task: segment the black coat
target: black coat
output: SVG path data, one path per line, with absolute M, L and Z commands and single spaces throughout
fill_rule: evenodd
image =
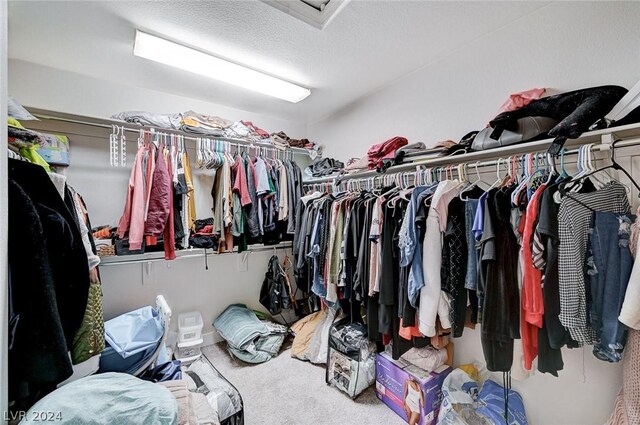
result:
M 43 168 L 33 164 L 9 159 L 9 260 L 12 312 L 17 318 L 14 325 L 13 342 L 10 352 L 10 384 L 13 397 L 18 397 L 16 391 L 20 385 L 20 397 L 32 396 L 38 391 L 52 388 L 73 374 L 68 352 L 72 347 L 74 335 L 80 327 L 86 310 L 90 282 L 87 256 L 76 221 Z

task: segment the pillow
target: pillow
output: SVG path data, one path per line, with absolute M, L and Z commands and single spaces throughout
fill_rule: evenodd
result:
M 170 391 L 163 386 L 142 380 L 127 374 L 115 373 L 104 373 L 83 378 L 58 389 L 43 398 L 32 407 L 21 424 L 32 425 L 51 422 L 70 425 L 102 425 L 125 424 L 152 425 L 172 425 L 177 424 L 178 409 L 176 400 Z M 43 416 L 49 412 L 51 416 Z

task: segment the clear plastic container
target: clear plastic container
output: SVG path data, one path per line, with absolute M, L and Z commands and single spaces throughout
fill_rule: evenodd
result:
M 199 311 L 185 313 L 179 314 L 178 321 L 179 332 L 178 343 L 179 346 L 196 345 L 196 341 L 202 340 L 203 319 Z

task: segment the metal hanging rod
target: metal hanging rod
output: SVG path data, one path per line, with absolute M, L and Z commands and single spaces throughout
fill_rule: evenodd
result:
M 461 161 L 454 164 L 444 165 L 438 165 L 434 167 L 413 164 L 414 170 L 405 172 L 398 170 L 382 174 L 378 173 L 372 176 L 365 176 L 365 172 L 357 175 L 347 176 L 339 181 L 305 182 L 307 186 L 323 188 L 327 190 L 338 188 L 348 191 L 370 189 L 380 184 L 387 185 L 392 183 L 399 184 L 411 184 L 411 179 L 415 185 L 419 172 L 431 171 L 436 172 L 438 177 L 432 177 L 439 181 L 444 177 L 453 179 L 454 172 L 467 174 L 468 167 L 474 167 L 477 173 L 479 167 L 499 167 L 503 165 L 510 169 L 513 165 L 511 159 L 516 159 L 518 163 L 525 160 L 526 155 L 533 155 L 532 161 L 546 158 L 546 152 L 538 151 L 520 155 L 513 155 L 485 161 Z M 580 153 L 581 148 L 590 145 L 589 153 L 597 152 L 612 151 L 616 148 L 620 149 L 640 145 L 640 137 L 615 141 L 615 145 L 611 144 L 585 144 L 575 149 L 563 149 L 562 158 L 571 155 L 576 155 Z M 401 177 L 401 183 L 398 182 L 397 177 Z M 460 170 L 461 165 L 465 171 Z
M 303 185 L 310 186 L 316 184 L 333 183 L 337 184 L 349 180 L 365 180 L 377 177 L 382 178 L 386 176 L 408 171 L 414 171 L 418 168 L 435 168 L 463 164 L 481 167 L 494 166 L 501 160 L 510 156 L 518 156 L 530 153 L 544 153 L 552 140 L 545 140 L 526 144 L 516 145 L 500 148 L 447 157 L 430 158 L 389 167 L 385 173 L 379 173 L 373 170 L 354 174 L 347 174 L 322 178 L 311 179 L 304 181 Z M 593 150 L 602 151 L 612 149 L 611 144 L 616 138 L 607 136 L 617 136 L 619 129 L 623 130 L 627 137 L 618 137 L 615 148 L 620 148 L 640 145 L 640 124 L 634 124 L 617 129 L 610 129 L 606 132 L 602 130 L 586 133 L 586 137 L 569 141 L 568 145 L 582 145 L 593 143 Z M 565 149 L 565 155 L 577 154 L 580 149 Z M 485 158 L 493 158 L 488 160 L 480 160 Z
M 112 130 L 115 126 L 127 132 L 139 134 L 141 130 L 146 131 L 151 131 L 157 134 L 172 134 L 182 136 L 185 140 L 196 141 L 198 138 L 218 140 L 246 146 L 262 147 L 269 148 L 284 152 L 288 151 L 298 154 L 303 154 L 311 156 L 310 151 L 304 148 L 290 147 L 282 150 L 267 142 L 253 141 L 209 135 L 199 135 L 195 136 L 178 130 L 168 129 L 158 129 L 154 127 L 145 127 L 141 126 L 136 128 L 126 127 L 129 123 L 121 121 L 79 116 L 76 118 L 68 114 L 61 114 L 62 116 L 55 115 L 55 112 L 41 110 L 34 108 L 27 108 L 32 115 L 42 120 L 57 121 Z

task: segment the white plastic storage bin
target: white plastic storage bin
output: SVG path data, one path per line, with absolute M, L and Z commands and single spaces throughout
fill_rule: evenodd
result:
M 199 311 L 185 313 L 179 314 L 179 331 L 178 346 L 197 345 L 202 343 L 202 338 L 203 320 Z M 195 342 L 200 340 L 200 343 Z
M 202 354 L 200 345 L 193 345 L 195 346 L 182 347 L 178 347 L 174 355 L 176 359 L 181 361 L 183 365 L 184 364 L 189 364 L 198 359 Z

